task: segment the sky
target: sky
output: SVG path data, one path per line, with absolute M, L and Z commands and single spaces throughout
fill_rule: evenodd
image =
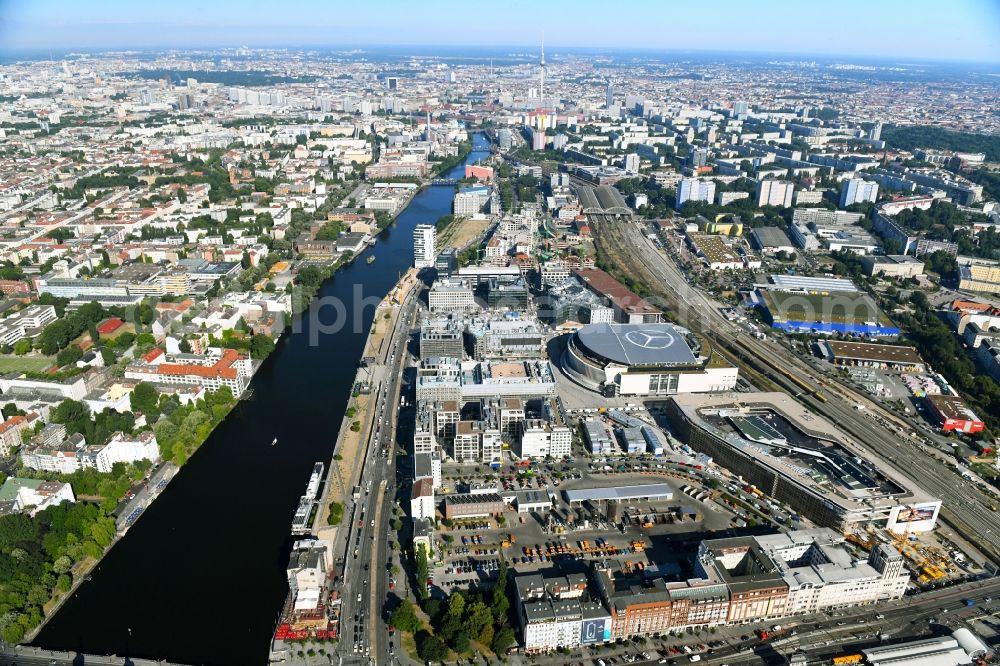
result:
M 356 46 L 360 45 L 537 46 L 544 39 L 550 52 L 562 47 L 633 48 L 664 50 L 798 54 L 1000 63 L 1000 0 L 834 0 L 827 2 L 804 0 L 636 0 L 617 2 L 590 0 L 422 0 L 173 0 L 169 2 L 126 0 L 0 0 L 0 49 L 7 51 L 86 48 L 126 48 L 248 46 Z

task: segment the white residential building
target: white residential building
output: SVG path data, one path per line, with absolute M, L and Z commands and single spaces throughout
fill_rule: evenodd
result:
M 427 224 L 418 224 L 414 230 L 414 265 L 417 269 L 434 267 L 436 258 L 436 226 Z
M 839 207 L 845 208 L 855 203 L 864 202 L 873 202 L 877 201 L 879 186 L 877 182 L 864 180 L 859 178 L 852 178 L 843 181 L 841 192 Z
M 56 319 L 55 307 L 50 305 L 33 305 L 5 317 L 0 323 L 0 345 L 12 345 L 24 337 L 33 337 L 39 334 L 44 327 Z
M 64 502 L 75 503 L 75 496 L 69 483 L 10 477 L 5 480 L 0 489 L 0 515 L 23 512 L 27 510 L 29 514 L 33 515 L 51 506 L 55 506 Z
M 21 454 L 21 462 L 26 467 L 43 471 L 70 474 L 81 469 L 91 468 L 103 473 L 111 473 L 114 463 L 132 463 L 141 460 L 158 461 L 160 456 L 158 443 L 153 432 L 147 431 L 134 437 L 118 432 L 103 446 L 87 446 L 83 437 L 76 433 L 58 445 L 51 447 L 44 445 L 27 448 Z
M 684 178 L 677 183 L 676 209 L 680 210 L 684 203 L 690 201 L 711 203 L 714 199 L 716 186 L 714 181 L 708 180 L 702 180 L 695 178 Z
M 435 516 L 435 499 L 432 479 L 424 478 L 414 482 L 411 495 L 411 516 L 414 520 L 421 519 L 426 519 L 433 520 Z
M 480 212 L 485 205 L 489 202 L 491 194 L 491 187 L 479 186 L 481 187 L 471 187 L 462 189 L 454 195 L 453 206 L 453 214 L 457 217 L 466 217 L 474 215 Z
M 759 181 L 756 190 L 756 206 L 769 206 L 790 207 L 792 204 L 792 200 L 794 189 L 794 183 L 765 178 Z
M 547 421 L 539 419 L 528 419 L 520 422 L 519 456 L 523 458 L 536 458 L 550 456 L 554 458 L 559 458 L 571 455 L 572 430 L 565 426 L 552 424 Z

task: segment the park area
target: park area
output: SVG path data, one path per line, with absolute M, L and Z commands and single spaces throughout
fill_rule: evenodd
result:
M 490 223 L 489 219 L 480 219 L 460 218 L 455 220 L 442 231 L 438 239 L 439 248 L 452 247 L 460 250 L 477 238 L 486 230 Z
M 52 365 L 54 361 L 52 357 L 41 355 L 26 355 L 22 356 L 14 355 L 0 355 L 0 374 L 5 374 L 13 372 L 42 372 Z

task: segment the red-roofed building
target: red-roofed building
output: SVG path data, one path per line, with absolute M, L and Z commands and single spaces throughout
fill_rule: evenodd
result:
M 966 313 L 982 313 L 992 308 L 988 303 L 982 303 L 957 299 L 951 303 L 951 310 Z
M 193 305 L 193 301 L 189 297 L 181 301 L 174 303 L 162 302 L 158 303 L 154 306 L 159 312 L 171 311 L 175 311 L 182 314 L 188 310 Z
M 163 362 L 164 358 L 164 353 L 162 349 L 155 348 L 143 355 L 142 360 L 147 364 L 158 364 Z
M 21 415 L 15 415 L 0 424 L 0 455 L 7 457 L 13 448 L 21 446 L 22 443 L 21 432 L 29 427 L 33 427 L 39 416 L 33 412 L 25 416 Z
M 125 372 L 125 378 L 156 383 L 178 385 L 197 385 L 213 391 L 225 386 L 229 387 L 234 396 L 238 396 L 244 391 L 252 373 L 252 366 L 250 358 L 234 350 L 224 349 L 221 354 L 217 353 L 205 355 L 187 354 L 164 355 L 161 351 L 152 362 L 147 361 L 129 366 Z
M 584 268 L 573 271 L 577 278 L 582 281 L 584 285 L 607 302 L 614 310 L 616 321 L 623 323 L 656 323 L 662 321 L 662 311 L 652 305 L 606 272 L 598 268 Z
M 30 295 L 31 289 L 27 282 L 18 280 L 0 280 L 0 293 L 8 296 L 23 297 Z

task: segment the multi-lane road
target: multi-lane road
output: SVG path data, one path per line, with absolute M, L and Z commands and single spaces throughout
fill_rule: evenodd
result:
M 373 377 L 377 377 L 375 413 L 367 448 L 362 456 L 358 498 L 353 501 L 343 541 L 338 540 L 338 556 L 344 559 L 341 588 L 342 610 L 340 650 L 343 664 L 390 664 L 395 660 L 389 653 L 389 639 L 383 611 L 388 590 L 387 558 L 390 553 L 387 543 L 393 511 L 396 486 L 395 432 L 401 381 L 413 319 L 417 310 L 419 290 L 414 289 L 397 314 L 396 327 L 384 345 L 384 349 L 373 370 Z
M 744 332 L 721 314 L 723 306 L 692 286 L 671 258 L 657 248 L 645 234 L 647 230 L 640 224 L 604 223 L 595 226 L 600 240 L 609 248 L 616 248 L 617 254 L 637 276 L 647 280 L 668 303 L 684 325 L 705 335 L 726 351 L 757 369 L 773 383 L 787 390 L 816 412 L 828 418 L 860 444 L 912 479 L 926 491 L 943 501 L 941 518 L 995 561 L 1000 563 L 1000 515 L 988 508 L 997 502 L 996 496 L 989 488 L 985 492 L 958 472 L 950 461 L 946 461 L 938 450 L 902 435 L 899 431 L 920 431 L 917 424 L 891 413 L 831 375 L 825 376 L 795 354 L 771 342 L 761 341 Z M 788 378 L 783 372 L 791 373 L 801 380 L 817 387 L 827 386 L 824 402 Z

